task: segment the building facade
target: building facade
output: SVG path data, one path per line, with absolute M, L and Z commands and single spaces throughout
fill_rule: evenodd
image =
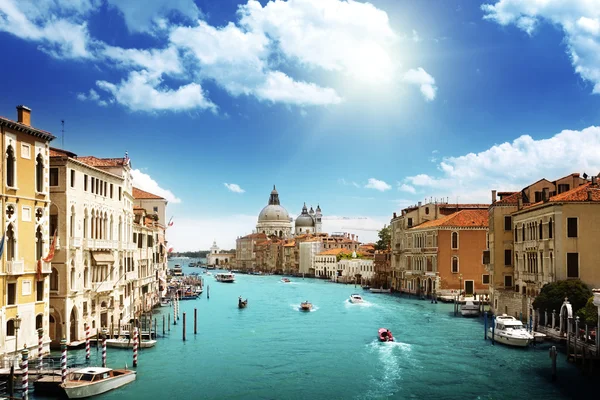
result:
M 207 265 L 211 266 L 227 268 L 236 265 L 235 260 L 235 253 L 224 252 L 217 246 L 216 241 L 213 241 L 213 244 L 210 249 L 209 254 L 207 254 Z
M 299 243 L 299 273 L 313 276 L 315 275 L 314 256 L 321 252 L 322 245 L 322 241 L 318 238 L 313 238 Z
M 308 211 L 305 202 L 301 214 L 296 218 L 295 223 L 295 235 L 322 233 L 322 214 L 321 209 L 319 205 L 317 207 L 315 212 L 312 207 Z

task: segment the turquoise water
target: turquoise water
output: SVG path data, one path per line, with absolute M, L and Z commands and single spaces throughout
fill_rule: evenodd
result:
M 482 320 L 453 317 L 451 304 L 433 304 L 411 298 L 363 293 L 361 289 L 309 279 L 293 278 L 290 284 L 280 283 L 280 277 L 237 275 L 236 284 L 217 283 L 212 276 L 205 276 L 205 281 L 210 287 L 210 299 L 206 299 L 206 290 L 200 299 L 181 302 L 181 311 L 187 313 L 187 342 L 182 342 L 182 320 L 167 333 L 154 348 L 140 351 L 137 381 L 100 397 L 104 399 L 154 399 L 177 398 L 232 399 L 374 399 L 383 398 L 490 399 L 537 398 L 552 399 L 572 398 L 574 392 L 592 394 L 592 385 L 577 369 L 566 363 L 564 355 L 559 356 L 559 384 L 550 383 L 550 362 L 547 345 L 522 350 L 484 342 Z M 131 367 L 132 350 L 108 349 L 108 367 Z M 396 337 L 397 343 L 380 343 L 375 339 L 379 327 L 388 327 Z M 356 305 L 347 302 L 348 295 L 360 290 L 367 303 Z M 299 302 L 310 300 L 316 308 L 308 313 L 298 311 Z M 248 308 L 240 310 L 236 307 L 239 294 L 249 299 Z M 172 312 L 172 308 L 160 308 L 155 316 L 159 321 L 159 333 L 162 333 L 162 313 Z M 198 313 L 198 335 L 193 334 L 194 307 Z M 100 361 L 100 353 L 92 348 L 92 364 Z M 70 351 L 71 356 L 81 356 L 83 351 Z M 199 269 L 183 268 L 186 273 Z

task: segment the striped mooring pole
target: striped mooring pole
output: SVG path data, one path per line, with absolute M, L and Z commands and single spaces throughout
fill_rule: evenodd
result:
M 28 380 L 28 361 L 29 351 L 26 347 L 22 351 L 22 398 L 24 399 L 28 399 L 28 393 L 29 389 Z
M 85 328 L 85 341 L 86 357 L 86 361 L 89 361 L 90 359 L 90 328 L 89 324 L 85 323 L 84 322 Z
M 37 332 L 38 332 L 38 356 L 39 364 L 38 368 L 42 370 L 43 364 L 43 332 L 44 334 L 43 328 L 39 328 Z
M 173 307 L 174 325 L 178 324 L 177 323 L 177 301 L 175 296 L 174 301 Z
M 137 368 L 138 362 L 138 328 L 134 326 L 133 341 L 133 366 Z
M 66 339 L 62 339 L 61 342 L 61 349 L 62 353 L 61 358 L 61 383 L 65 384 L 67 377 L 67 350 Z
M 106 334 L 103 334 L 102 341 L 102 367 L 106 368 L 106 353 L 107 355 L 106 349 L 107 351 L 106 342 Z

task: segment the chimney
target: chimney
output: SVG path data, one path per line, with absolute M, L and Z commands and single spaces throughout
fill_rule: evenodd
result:
M 597 176 L 592 176 L 591 180 L 591 184 L 594 185 L 598 184 L 597 183 Z
M 523 206 L 523 202 L 522 197 L 520 194 L 518 197 L 518 210 L 521 210 Z
M 17 120 L 18 122 L 28 126 L 31 126 L 31 109 L 23 105 L 19 105 L 15 108 L 17 108 L 17 115 L 18 119 Z
M 393 214 L 393 217 L 394 219 L 397 218 L 397 215 L 395 211 Z
M 542 191 L 542 198 L 543 202 L 545 202 L 549 201 L 549 188 L 543 188 Z
M 421 207 L 422 203 L 422 202 L 419 201 L 418 203 L 418 207 Z
M 355 234 L 352 234 L 352 240 L 354 241 Z
M 587 192 L 587 200 L 589 201 L 593 201 L 592 192 L 592 191 L 588 189 Z
M 356 237 L 356 241 L 358 242 L 358 234 Z
M 496 202 L 497 198 L 496 195 L 497 191 L 496 190 L 492 190 L 492 204 Z

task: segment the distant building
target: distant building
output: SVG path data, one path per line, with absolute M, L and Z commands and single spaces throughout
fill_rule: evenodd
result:
M 299 273 L 302 274 L 313 275 L 314 277 L 315 272 L 315 268 L 313 264 L 314 256 L 320 252 L 322 247 L 322 242 L 318 239 L 311 239 L 300 243 L 299 248 Z
M 296 218 L 295 223 L 295 235 L 322 233 L 322 215 L 321 210 L 319 205 L 317 206 L 316 213 L 311 206 L 310 211 L 307 211 L 306 203 L 304 203 L 301 214 Z
M 276 236 L 280 238 L 288 238 L 292 236 L 292 223 L 288 212 L 280 203 L 279 194 L 274 186 L 269 198 L 268 204 L 261 211 L 258 218 L 258 222 L 256 226 L 256 232 L 264 234 L 267 236 Z
M 216 241 L 213 241 L 213 245 L 211 246 L 209 254 L 207 256 L 207 266 L 226 267 L 235 266 L 235 253 L 231 253 L 223 251 L 217 246 Z
M 247 235 L 243 237 L 239 237 L 236 241 L 236 261 L 237 269 L 245 271 L 253 271 L 257 267 L 255 249 L 257 243 L 265 241 L 268 236 L 264 233 L 252 233 L 254 234 Z

